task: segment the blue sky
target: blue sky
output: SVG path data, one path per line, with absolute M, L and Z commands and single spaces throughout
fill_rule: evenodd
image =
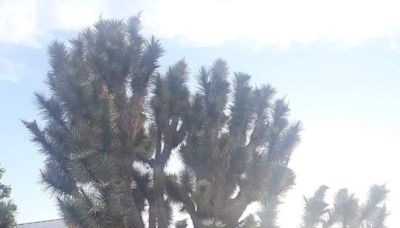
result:
M 210 1 L 159 1 L 89 0 L 82 3 L 76 0 L 69 1 L 31 0 L 0 0 L 0 110 L 0 136 L 1 142 L 0 163 L 7 171 L 2 181 L 13 186 L 12 197 L 18 206 L 18 222 L 27 222 L 60 217 L 50 196 L 39 183 L 39 170 L 42 165 L 42 157 L 35 146 L 30 142 L 28 133 L 20 123 L 20 119 L 38 119 L 38 111 L 35 107 L 32 95 L 34 91 L 46 91 L 44 80 L 48 69 L 46 47 L 52 39 L 67 40 L 73 37 L 80 28 L 91 24 L 101 16 L 123 19 L 142 10 L 144 33 L 153 34 L 162 39 L 166 52 L 161 61 L 163 69 L 182 58 L 187 59 L 193 76 L 201 65 L 208 65 L 215 59 L 221 57 L 227 60 L 232 72 L 243 71 L 251 74 L 255 84 L 269 83 L 278 89 L 278 96 L 286 96 L 292 110 L 291 119 L 302 121 L 304 128 L 302 142 L 294 154 L 291 164 L 297 175 L 297 185 L 288 195 L 281 209 L 280 222 L 283 228 L 298 226 L 302 208 L 302 196 L 311 194 L 321 183 L 330 186 L 332 195 L 338 188 L 347 187 L 363 199 L 370 184 L 387 184 L 391 191 L 388 205 L 391 215 L 388 221 L 389 227 L 399 227 L 400 207 L 394 202 L 400 202 L 400 185 L 398 161 L 400 128 L 400 51 L 399 47 L 400 15 L 394 10 L 399 8 L 395 1 L 385 0 L 378 1 L 338 0 L 319 1 L 315 0 L 247 1 L 230 0 Z

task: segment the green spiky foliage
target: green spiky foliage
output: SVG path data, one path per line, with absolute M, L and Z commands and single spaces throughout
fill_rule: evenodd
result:
M 285 100 L 274 98 L 275 89 L 268 85 L 255 87 L 250 84 L 250 75 L 239 72 L 234 74 L 230 83 L 227 64 L 222 60 L 216 60 L 210 68 L 202 67 L 198 74 L 198 89 L 192 94 L 188 88 L 188 65 L 182 60 L 171 66 L 162 75 L 158 70 L 158 60 L 162 53 L 161 45 L 155 38 L 145 39 L 140 33 L 140 23 L 136 16 L 127 21 L 101 20 L 92 27 L 86 29 L 67 44 L 54 42 L 49 46 L 50 68 L 48 79 L 49 95 L 34 94 L 43 117 L 42 127 L 35 121 L 22 121 L 33 135 L 32 140 L 37 143 L 46 159 L 41 175 L 44 186 L 55 195 L 62 216 L 66 223 L 73 227 L 153 228 L 186 227 L 192 223 L 195 228 L 218 227 L 277 228 L 277 214 L 284 195 L 294 184 L 295 174 L 288 166 L 293 151 L 299 140 L 300 124 L 288 121 L 289 108 Z M 329 211 L 329 221 L 333 224 L 346 216 L 346 222 L 357 223 L 351 205 L 355 205 L 352 197 L 344 192 L 339 194 L 335 208 Z M 373 227 L 379 227 L 386 215 L 384 208 L 378 211 L 365 205 L 362 215 L 366 218 L 375 218 Z M 177 175 L 166 172 L 166 166 L 174 152 L 182 158 L 184 169 Z M 262 206 L 259 212 L 242 218 L 247 207 L 255 201 Z M 172 215 L 175 207 L 191 219 L 180 220 Z M 312 205 L 307 209 L 321 217 L 325 210 Z M 318 223 L 320 218 L 313 215 L 306 215 L 308 224 Z M 371 200 L 370 205 L 378 204 Z
M 229 82 L 227 64 L 222 60 L 218 60 L 208 69 L 202 68 L 199 74 L 199 89 L 192 97 L 187 87 L 188 67 L 184 61 L 180 61 L 172 66 L 162 75 L 156 72 L 158 59 L 162 52 L 159 42 L 154 38 L 147 40 L 139 34 L 140 27 L 138 18 L 134 17 L 127 22 L 111 20 L 101 20 L 91 28 L 86 29 L 66 45 L 57 41 L 51 44 L 49 50 L 51 70 L 48 75 L 49 95 L 35 94 L 37 102 L 42 112 L 45 126 L 41 127 L 34 121 L 24 123 L 33 135 L 33 141 L 39 144 L 47 162 L 41 172 L 44 185 L 55 194 L 61 212 L 67 223 L 80 227 L 144 227 L 143 212 L 148 214 L 148 224 L 150 228 L 167 227 L 173 223 L 171 202 L 179 203 L 182 211 L 188 213 L 196 227 L 211 226 L 237 226 L 239 217 L 250 203 L 260 200 L 266 209 L 264 218 L 273 219 L 282 194 L 293 184 L 294 174 L 287 166 L 292 150 L 298 141 L 299 123 L 289 124 L 287 119 L 288 105 L 281 99 L 272 101 L 275 90 L 268 85 L 255 88 L 250 85 L 250 76 L 244 73 L 235 73 L 232 88 Z M 185 165 L 184 171 L 178 176 L 167 174 L 165 168 L 172 153 L 180 153 Z
M 320 186 L 320 187 L 311 198 L 304 198 L 305 204 L 304 208 L 303 223 L 301 227 L 304 228 L 316 228 L 320 224 L 323 222 L 323 217 L 328 211 L 328 205 L 325 201 L 325 194 L 329 187 L 325 186 Z
M 226 63 L 222 60 L 217 60 L 209 69 L 203 67 L 198 74 L 199 88 L 192 99 L 190 108 L 188 112 L 187 138 L 178 149 L 186 167 L 178 179 L 177 187 L 171 182 L 170 191 L 182 205 L 181 209 L 190 214 L 194 227 L 230 227 L 245 226 L 250 227 L 256 223 L 249 218 L 239 220 L 248 205 L 254 202 L 260 202 L 264 208 L 259 215 L 262 227 L 275 227 L 277 209 L 283 195 L 294 183 L 294 173 L 287 167 L 291 154 L 299 139 L 300 123 L 290 124 L 287 118 L 289 109 L 283 99 L 272 99 L 276 91 L 270 86 L 253 87 L 250 83 L 250 75 L 243 73 L 235 73 L 232 85 L 228 80 L 228 69 Z
M 11 191 L 11 190 L 10 186 L 5 185 L 1 183 L 0 184 L 0 228 L 9 228 L 14 227 L 15 223 L 15 219 L 14 215 L 16 211 L 17 208 L 15 204 L 9 199 Z M 0 181 L 5 171 L 4 169 L 0 168 Z
M 354 195 L 349 193 L 347 189 L 342 189 L 338 191 L 335 197 L 333 205 L 331 206 L 324 200 L 327 187 L 322 185 L 311 198 L 305 198 L 305 209 L 304 211 L 302 228 L 314 228 L 319 227 L 328 228 L 332 227 L 353 228 L 385 228 L 385 219 L 387 215 L 385 203 L 385 199 L 388 191 L 384 185 L 373 185 L 370 189 L 366 202 L 360 204 L 358 199 Z
M 23 122 L 33 135 L 32 140 L 41 146 L 41 151 L 46 158 L 45 165 L 41 172 L 43 183 L 56 197 L 62 215 L 66 222 L 77 227 L 144 227 L 142 213 L 146 205 L 146 199 L 152 199 L 153 191 L 150 187 L 151 177 L 132 166 L 134 162 L 147 162 L 152 156 L 156 145 L 151 131 L 144 126 L 148 117 L 146 103 L 150 83 L 158 67 L 158 60 L 162 53 L 162 49 L 158 41 L 154 38 L 147 40 L 140 33 L 140 25 L 138 17 L 133 17 L 128 22 L 113 20 L 100 20 L 92 27 L 84 30 L 66 45 L 57 41 L 52 43 L 49 48 L 50 65 L 51 69 L 48 74 L 48 83 L 50 95 L 35 94 L 36 100 L 45 120 L 43 129 L 35 122 Z

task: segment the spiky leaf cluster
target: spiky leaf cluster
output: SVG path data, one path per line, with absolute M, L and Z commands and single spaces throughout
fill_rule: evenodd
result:
M 346 189 L 342 189 L 337 192 L 332 207 L 324 200 L 327 187 L 322 185 L 311 198 L 305 198 L 305 204 L 302 228 L 314 228 L 319 227 L 328 228 L 332 227 L 355 228 L 385 228 L 385 219 L 387 215 L 385 203 L 385 199 L 388 191 L 384 185 L 372 185 L 366 202 L 360 203 L 358 199 Z
M 49 53 L 51 69 L 48 74 L 48 83 L 50 95 L 35 94 L 36 100 L 45 121 L 43 129 L 35 122 L 23 122 L 33 135 L 32 140 L 40 145 L 46 161 L 41 173 L 44 185 L 55 194 L 61 212 L 67 223 L 80 227 L 144 227 L 142 215 L 147 197 L 152 191 L 149 186 L 150 177 L 133 168 L 133 162 L 148 161 L 151 157 L 156 146 L 150 130 L 145 128 L 146 116 L 146 102 L 149 86 L 158 66 L 158 59 L 162 53 L 162 48 L 156 38 L 146 39 L 140 34 L 140 25 L 138 17 L 133 17 L 127 22 L 112 20 L 101 20 L 92 27 L 83 30 L 76 38 L 65 44 L 55 41 L 49 46 Z
M 186 139 L 179 148 L 179 152 L 185 164 L 186 168 L 181 175 L 180 182 L 174 190 L 181 194 L 176 194 L 183 205 L 181 209 L 190 214 L 194 227 L 235 227 L 245 224 L 252 224 L 251 219 L 239 220 L 248 205 L 254 202 L 262 203 L 263 209 L 259 215 L 262 227 L 274 227 L 277 209 L 283 195 L 294 183 L 294 173 L 287 167 L 291 154 L 299 139 L 300 123 L 291 124 L 287 119 L 289 110 L 286 103 L 282 98 L 274 100 L 275 90 L 269 85 L 257 87 L 253 87 L 250 82 L 250 75 L 240 72 L 234 74 L 233 83 L 229 83 L 229 74 L 227 64 L 222 60 L 216 60 L 210 68 L 203 67 L 198 74 L 198 91 L 194 94 L 188 114 L 187 134 Z

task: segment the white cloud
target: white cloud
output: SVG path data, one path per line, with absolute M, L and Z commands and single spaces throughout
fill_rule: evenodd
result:
M 100 15 L 119 18 L 134 14 L 140 10 L 144 10 L 143 19 L 146 30 L 163 38 L 174 38 L 178 37 L 190 45 L 219 45 L 229 41 L 243 41 L 259 46 L 272 46 L 285 49 L 294 44 L 309 45 L 318 42 L 326 42 L 347 47 L 354 47 L 368 45 L 378 40 L 384 40 L 388 47 L 392 48 L 397 46 L 400 27 L 400 15 L 397 11 L 400 5 L 400 1 L 394 0 L 247 0 L 204 0 L 200 1 L 190 0 L 149 1 L 109 0 L 68 1 L 34 0 L 3 0 L 0 4 L 0 41 L 27 44 L 36 44 L 55 30 L 76 30 L 97 20 Z
M 211 0 L 195 1 L 169 0 L 171 1 L 161 1 L 148 15 L 157 33 L 167 37 L 181 36 L 190 42 L 202 45 L 217 45 L 230 40 L 245 40 L 260 45 L 270 45 L 285 48 L 297 43 L 307 45 L 320 41 L 337 43 L 348 46 L 358 46 L 377 39 L 394 39 L 400 26 L 400 15 L 397 11 L 400 5 L 399 1 L 385 0 L 283 0 L 251 0 L 247 1 L 229 0 L 215 1 Z
M 48 38 L 53 38 L 54 33 L 58 31 L 75 31 L 85 26 L 91 25 L 103 15 L 106 17 L 121 17 L 136 13 L 132 7 L 123 7 L 120 0 L 115 1 L 107 0 L 88 0 L 84 1 L 76 0 L 59 0 L 55 1 L 49 0 L 2 0 L 0 3 L 0 42 L 28 45 L 28 46 L 39 47 L 48 42 Z M 120 13 L 115 4 L 118 2 L 117 5 L 126 11 L 126 15 Z M 126 5 L 133 5 L 127 1 Z
M 25 43 L 31 45 L 37 45 L 35 39 L 38 34 L 37 27 L 37 22 L 39 18 L 39 15 L 37 15 L 37 8 L 36 1 L 32 0 L 13 1 L 4 1 L 0 1 L 0 42 L 19 43 Z
M 16 82 L 18 80 L 18 76 L 20 72 L 23 68 L 23 65 L 19 63 L 16 63 L 0 57 L 0 80 L 4 80 Z

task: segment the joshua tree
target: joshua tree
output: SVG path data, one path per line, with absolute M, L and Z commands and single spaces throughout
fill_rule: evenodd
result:
M 111 20 L 101 20 L 92 27 L 84 30 L 68 44 L 54 42 L 50 45 L 49 52 L 51 69 L 48 75 L 49 95 L 35 94 L 38 105 L 42 111 L 45 126 L 41 129 L 36 122 L 23 122 L 33 135 L 33 140 L 39 144 L 46 158 L 45 167 L 41 172 L 43 182 L 57 197 L 59 207 L 66 222 L 77 227 L 166 228 L 171 225 L 182 228 L 191 223 L 196 227 L 277 227 L 276 220 L 277 209 L 285 192 L 294 184 L 294 173 L 288 166 L 292 152 L 299 140 L 300 123 L 288 121 L 288 107 L 284 99 L 274 99 L 275 89 L 268 85 L 251 86 L 249 74 L 236 72 L 230 84 L 227 64 L 222 60 L 216 60 L 210 68 L 202 67 L 198 74 L 198 90 L 193 92 L 188 89 L 189 66 L 182 60 L 169 67 L 164 74 L 157 72 L 158 60 L 162 53 L 160 43 L 154 37 L 147 40 L 140 34 L 140 26 L 138 17 L 133 17 L 127 22 Z M 185 168 L 179 175 L 167 173 L 165 168 L 173 153 L 180 154 Z M 261 202 L 262 208 L 259 214 L 240 219 L 247 206 L 254 202 Z M 190 221 L 173 218 L 173 207 L 190 216 Z
M 386 211 L 385 200 L 388 191 L 384 185 L 373 185 L 370 189 L 367 201 L 361 205 L 358 200 L 354 195 L 349 193 L 347 189 L 342 189 L 337 192 L 333 206 L 329 208 L 329 204 L 325 202 L 324 197 L 327 187 L 322 185 L 315 193 L 314 196 L 308 199 L 305 198 L 305 212 L 303 218 L 303 223 L 302 228 L 314 228 L 319 227 L 328 228 L 338 224 L 345 228 L 382 228 L 386 227 L 384 223 L 387 215 Z

